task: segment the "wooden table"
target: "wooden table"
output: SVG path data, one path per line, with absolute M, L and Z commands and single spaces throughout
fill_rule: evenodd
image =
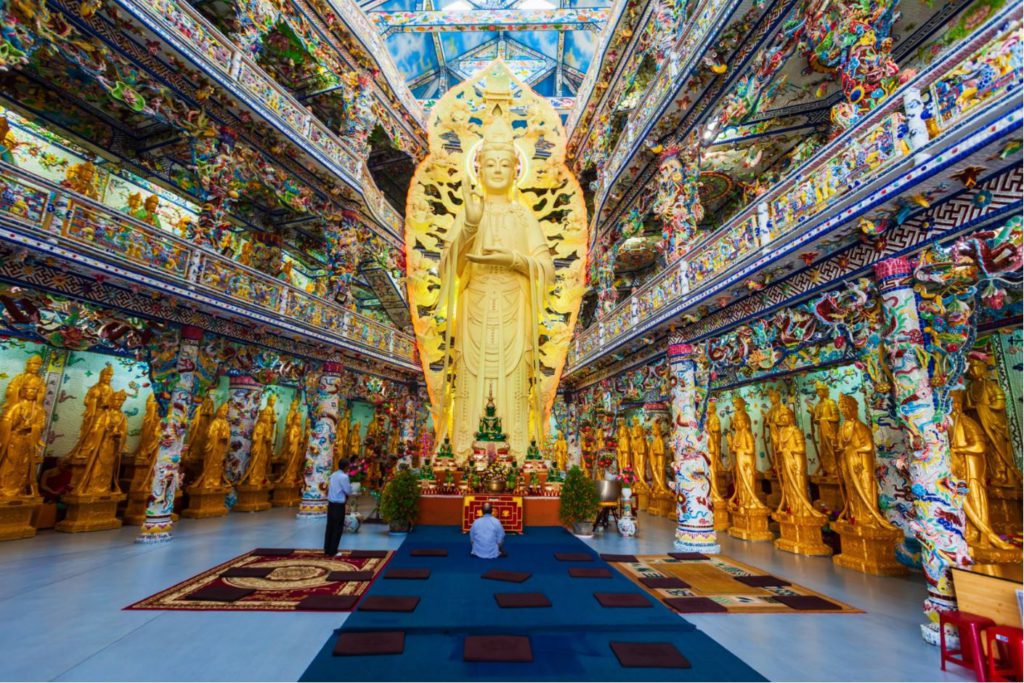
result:
M 991 618 L 999 625 L 1022 627 L 1021 614 L 1016 593 L 1024 589 L 1024 573 L 1020 564 L 976 564 L 969 568 L 953 568 L 954 587 L 959 610 Z

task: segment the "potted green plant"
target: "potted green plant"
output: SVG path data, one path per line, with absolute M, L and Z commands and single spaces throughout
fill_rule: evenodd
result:
M 388 522 L 390 531 L 397 533 L 405 533 L 410 530 L 418 516 L 418 506 L 420 495 L 420 486 L 415 476 L 409 468 L 403 467 L 385 487 L 382 494 L 380 503 L 381 515 L 384 520 Z
M 581 537 L 589 537 L 593 535 L 593 523 L 600 508 L 598 492 L 594 482 L 590 480 L 578 466 L 573 466 L 567 474 L 561 489 L 559 515 L 563 523 L 572 526 L 574 534 Z

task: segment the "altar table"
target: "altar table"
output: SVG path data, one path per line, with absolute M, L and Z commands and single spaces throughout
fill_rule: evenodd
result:
M 475 494 L 467 496 L 457 495 L 424 495 L 420 497 L 417 524 L 424 525 L 457 525 L 468 531 L 463 518 L 466 498 L 475 498 L 481 506 L 485 499 L 490 500 L 498 511 L 496 501 L 518 499 L 521 512 L 520 520 L 521 526 L 515 532 L 521 531 L 523 527 L 538 526 L 562 526 L 558 516 L 560 499 L 556 496 L 515 496 L 508 494 Z M 508 525 L 503 523 L 507 531 L 513 531 Z

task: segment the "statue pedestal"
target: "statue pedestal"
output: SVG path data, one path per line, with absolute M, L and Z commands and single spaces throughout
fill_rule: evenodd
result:
M 771 516 L 780 524 L 780 537 L 774 541 L 774 546 L 780 550 L 796 554 L 812 556 L 825 556 L 833 554 L 831 548 L 823 543 L 821 529 L 826 522 L 824 518 L 810 516 L 798 517 L 788 513 L 777 513 Z
M 645 511 L 649 512 L 649 508 L 651 503 L 651 496 L 649 491 L 637 491 L 634 485 L 634 490 L 638 500 L 637 509 L 641 511 Z
M 141 526 L 144 522 L 146 517 L 146 509 L 148 504 L 149 492 L 142 490 L 137 490 L 128 492 L 128 502 L 124 512 L 123 521 L 125 525 Z
M 298 505 L 301 499 L 301 484 L 285 484 L 281 483 L 274 486 L 271 502 L 272 507 L 294 507 Z
M 215 517 L 227 515 L 229 511 L 225 503 L 225 498 L 230 490 L 230 486 L 224 486 L 200 489 L 192 485 L 186 491 L 189 497 L 188 506 L 182 513 L 182 517 L 198 519 Z
M 116 517 L 117 505 L 128 497 L 125 493 L 115 492 L 101 494 L 86 494 L 82 495 L 70 494 L 65 495 L 62 500 L 67 506 L 67 515 L 65 519 L 57 524 L 55 528 L 58 531 L 72 533 L 114 529 L 122 527 L 122 521 Z
M 821 509 L 823 505 L 827 510 L 838 513 L 841 512 L 844 505 L 838 477 L 831 475 L 816 475 L 809 478 L 812 484 L 816 485 L 818 492 L 817 499 L 813 502 L 816 509 Z
M 269 489 L 260 486 L 250 485 L 239 485 L 236 487 L 237 495 L 237 501 L 232 510 L 236 512 L 255 512 L 267 510 L 272 507 L 269 499 L 270 495 Z
M 836 565 L 865 573 L 884 576 L 897 576 L 907 574 L 908 568 L 896 560 L 896 545 L 903 540 L 903 533 L 897 529 L 883 529 L 878 527 L 854 525 L 844 521 L 835 521 L 831 527 L 839 534 L 841 542 L 841 553 L 832 557 Z
M 647 509 L 648 514 L 659 516 L 663 516 L 668 515 L 674 518 L 675 514 L 674 498 L 669 493 L 662 491 L 658 491 L 649 496 L 649 505 Z
M 713 506 L 713 516 L 714 523 L 713 527 L 716 532 L 721 531 L 728 531 L 730 524 L 730 518 L 728 504 L 725 499 L 719 499 L 714 501 Z
M 969 548 L 972 559 L 976 562 L 987 564 L 1020 564 L 1024 555 L 1021 548 L 1003 549 L 991 547 L 977 547 L 972 544 Z
M 0 541 L 13 540 L 32 537 L 36 535 L 36 529 L 31 522 L 34 512 L 41 507 L 43 500 L 41 496 L 18 496 L 0 499 Z
M 734 507 L 730 508 L 731 525 L 728 529 L 728 533 L 734 537 L 750 541 L 770 541 L 774 540 L 774 535 L 769 529 L 768 524 L 770 512 L 766 507 L 747 511 Z
M 717 488 L 723 499 L 728 500 L 730 492 L 730 487 L 732 479 L 731 474 L 728 470 L 721 470 L 716 472 L 716 478 Z
M 1022 529 L 1022 491 L 1020 487 L 990 486 L 988 488 L 990 524 L 996 531 L 1005 534 L 1020 533 Z

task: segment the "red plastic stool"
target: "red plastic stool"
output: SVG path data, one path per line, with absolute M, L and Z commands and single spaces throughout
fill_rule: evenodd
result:
M 986 681 L 986 676 L 984 654 L 982 647 L 982 631 L 987 628 L 994 627 L 995 623 L 992 619 L 966 612 L 954 611 L 939 612 L 940 624 L 941 668 L 945 672 L 947 661 L 974 670 L 977 681 Z M 960 643 L 960 648 L 955 650 L 948 648 L 946 642 L 946 624 L 956 627 L 959 633 Z
M 1024 630 L 1015 627 L 1005 626 L 986 627 L 984 634 L 987 656 L 987 673 L 989 681 L 1021 681 L 1024 677 Z

